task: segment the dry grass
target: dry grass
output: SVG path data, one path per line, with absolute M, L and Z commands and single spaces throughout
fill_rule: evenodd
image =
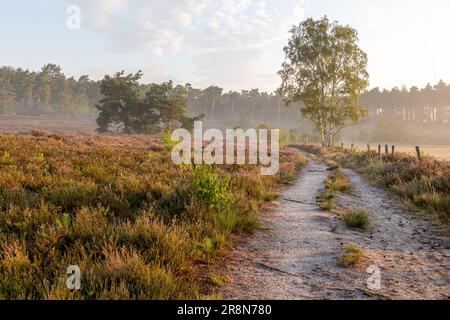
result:
M 345 164 L 354 168 L 365 175 L 372 178 L 388 188 L 401 197 L 407 200 L 413 205 L 430 213 L 434 213 L 440 217 L 443 221 L 447 221 L 450 217 L 450 162 L 444 161 L 439 161 L 432 158 L 425 157 L 421 162 L 415 158 L 401 153 L 394 156 L 386 156 L 381 159 L 373 155 L 366 153 L 354 153 L 352 154 L 347 154 L 342 160 Z
M 343 248 L 343 253 L 339 256 L 338 260 L 338 264 L 343 267 L 347 268 L 356 266 L 361 263 L 362 259 L 364 255 L 363 249 L 360 248 L 353 245 L 349 245 L 344 247 Z
M 165 147 L 157 137 L 132 136 L 82 136 L 52 135 L 35 131 L 32 136 L 0 136 L 0 299 L 198 299 L 203 285 L 198 266 L 209 263 L 229 245 L 230 234 L 240 232 L 252 232 L 258 225 L 257 211 L 264 201 L 273 197 L 274 190 L 285 180 L 282 176 L 261 177 L 256 166 L 181 167 L 173 165 Z M 289 150 L 282 153 L 281 159 L 284 174 L 295 176 L 303 160 L 298 153 Z M 69 265 L 79 265 L 82 272 L 82 290 L 71 292 L 66 287 L 66 270 Z
M 426 156 L 419 162 L 416 157 L 407 154 L 399 153 L 378 158 L 376 152 L 364 152 L 358 151 L 350 152 L 347 150 L 343 153 L 340 148 L 330 149 L 326 149 L 316 146 L 313 148 L 308 146 L 302 147 L 300 149 L 322 155 L 337 162 L 354 169 L 368 177 L 372 180 L 386 187 L 416 207 L 425 210 L 429 215 L 439 217 L 442 222 L 448 223 L 450 220 L 450 162 L 436 159 Z
M 331 192 L 350 192 L 352 187 L 349 179 L 347 175 L 338 169 L 334 169 L 336 170 L 331 171 L 325 183 L 327 189 Z
M 363 229 L 367 229 L 369 224 L 369 220 L 368 216 L 366 212 L 362 210 L 356 210 L 354 211 L 346 212 L 341 215 L 342 220 L 345 222 L 348 227 L 353 228 Z
M 43 131 L 43 130 L 59 134 L 77 134 L 81 133 L 86 134 L 92 134 L 96 132 L 97 126 L 94 118 L 90 119 L 75 119 L 67 117 L 48 117 L 16 116 L 0 115 L 0 133 L 9 134 L 29 133 L 32 131 Z
M 318 203 L 320 208 L 325 211 L 331 211 L 336 209 L 335 199 L 336 195 L 336 192 L 351 192 L 351 182 L 347 176 L 340 170 L 337 164 L 333 163 L 328 168 L 330 172 L 325 182 L 325 191 L 320 194 L 317 198 Z

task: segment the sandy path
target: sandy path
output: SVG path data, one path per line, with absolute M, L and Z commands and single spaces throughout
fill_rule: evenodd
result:
M 371 229 L 364 232 L 350 230 L 342 223 L 337 215 L 323 212 L 317 207 L 315 198 L 323 187 L 323 183 L 328 173 L 325 166 L 311 161 L 305 168 L 297 183 L 286 190 L 271 212 L 263 217 L 262 222 L 266 228 L 239 242 L 231 254 L 227 272 L 230 279 L 219 291 L 224 299 L 359 299 L 382 298 L 446 298 L 450 295 L 449 288 L 449 255 L 447 239 L 428 236 L 422 230 L 429 230 L 429 225 L 394 205 L 392 200 L 383 191 L 368 185 L 356 173 L 348 172 L 354 184 L 355 194 L 338 198 L 339 204 L 348 207 L 366 207 L 371 217 Z M 363 263 L 360 267 L 349 269 L 340 268 L 336 262 L 343 244 L 355 244 L 365 249 L 366 253 Z M 382 290 L 375 292 L 366 289 L 369 274 L 365 271 L 369 265 L 377 265 L 381 270 Z
M 382 288 L 381 292 L 392 299 L 450 299 L 450 241 L 448 237 L 443 236 L 436 226 L 410 212 L 394 197 L 389 192 L 370 185 L 356 173 L 350 170 L 343 170 L 351 179 L 354 190 L 351 194 L 338 196 L 338 204 L 347 209 L 363 208 L 369 214 L 370 222 L 370 229 L 364 232 L 343 231 L 343 239 L 347 241 L 351 238 L 360 246 L 365 249 L 367 261 L 381 268 Z

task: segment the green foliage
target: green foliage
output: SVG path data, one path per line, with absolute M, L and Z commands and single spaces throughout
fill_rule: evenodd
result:
M 280 170 L 279 174 L 279 178 L 282 183 L 287 185 L 294 184 L 297 178 L 296 174 L 294 172 L 286 170 Z
M 213 167 L 206 165 L 196 166 L 194 170 L 194 175 L 192 183 L 192 191 L 195 198 L 208 208 L 220 209 L 229 202 L 229 197 L 227 193 L 227 189 L 229 185 L 229 178 L 223 178 L 221 179 L 215 176 Z
M 4 164 L 9 164 L 11 162 L 11 158 L 9 153 L 8 151 L 4 151 L 4 152 L 1 158 L 1 163 Z
M 0 114 L 10 112 L 14 109 L 16 101 L 16 93 L 14 89 L 11 84 L 10 79 L 9 79 L 0 72 Z
M 142 76 L 142 72 L 126 75 L 123 71 L 115 74 L 113 77 L 107 75 L 101 82 L 101 92 L 104 97 L 97 106 L 100 113 L 97 122 L 99 128 L 98 130 L 102 132 L 108 131 L 110 125 L 117 125 L 122 128 L 125 133 L 152 133 L 164 130 L 167 132 L 177 127 L 184 126 L 191 128 L 193 121 L 198 118 L 190 118 L 186 116 L 187 101 L 184 88 L 180 86 L 174 87 L 172 81 L 160 84 L 152 84 L 148 86 L 144 96 L 139 81 Z
M 324 146 L 332 146 L 335 135 L 343 128 L 352 123 L 357 123 L 365 112 L 359 104 L 359 95 L 368 87 L 367 56 L 357 45 L 358 40 L 357 31 L 347 26 L 342 26 L 334 22 L 332 23 L 325 17 L 319 20 L 309 19 L 291 29 L 291 38 L 285 49 L 286 59 L 279 74 L 282 79 L 282 84 L 278 92 L 284 96 L 287 104 L 299 102 L 303 104 L 301 110 L 303 116 L 313 122 Z
M 322 193 L 317 197 L 317 201 L 321 210 L 326 211 L 330 211 L 336 208 L 335 201 L 335 194 L 331 192 L 327 191 Z
M 39 153 L 38 156 L 38 162 L 40 163 L 44 163 L 45 161 L 45 157 L 43 153 Z
M 95 105 L 101 97 L 98 83 L 93 81 L 89 80 L 88 76 L 81 76 L 78 80 L 71 78 L 67 78 L 62 72 L 60 66 L 53 64 L 46 64 L 39 72 L 31 72 L 27 70 L 6 67 L 0 68 L 0 114 L 14 113 L 24 115 L 52 115 L 83 116 L 93 116 L 96 114 Z
M 317 198 L 318 203 L 320 208 L 325 211 L 330 211 L 336 209 L 335 196 L 335 192 L 349 192 L 351 189 L 351 183 L 349 179 L 343 172 L 339 170 L 339 166 L 333 163 L 329 168 L 331 170 L 325 182 L 326 190 L 320 194 Z
M 113 77 L 106 75 L 101 84 L 101 93 L 104 97 L 96 107 L 99 111 L 99 116 L 97 120 L 99 127 L 99 131 L 103 132 L 107 131 L 110 124 L 122 125 L 124 133 L 129 133 L 133 132 L 135 126 L 137 126 L 136 122 L 140 120 L 135 118 L 138 116 L 141 100 L 139 87 L 140 87 L 139 81 L 143 74 L 140 72 L 133 74 L 125 75 L 124 71 L 115 74 Z M 143 114 L 142 117 L 145 118 L 148 114 Z
M 95 106 L 103 98 L 100 87 L 101 81 L 91 81 L 88 76 L 84 75 L 77 79 L 67 78 L 62 72 L 61 68 L 54 64 L 49 64 L 36 72 L 8 67 L 0 67 L 0 114 L 35 115 L 33 116 L 47 115 L 93 117 L 99 115 Z M 445 102 L 450 91 L 450 86 L 441 81 L 434 86 L 428 85 L 424 88 L 413 87 L 408 90 L 396 88 L 380 91 L 379 87 L 362 93 L 360 99 L 363 106 L 368 108 L 374 121 L 358 129 L 358 138 L 364 140 L 382 138 L 387 141 L 392 137 L 415 143 L 424 139 L 425 133 L 436 144 L 436 124 L 445 124 L 449 119 Z M 202 119 L 225 122 L 234 126 L 237 122 L 242 128 L 254 127 L 261 123 L 270 123 L 276 127 L 284 129 L 298 127 L 295 131 L 281 130 L 282 143 L 294 143 L 303 135 L 311 137 L 313 128 L 310 123 L 304 120 L 298 125 L 298 109 L 303 103 L 296 103 L 294 108 L 280 108 L 282 97 L 255 89 L 238 92 L 226 92 L 221 88 L 214 86 L 201 90 L 187 84 L 184 88 L 189 115 L 203 114 L 198 117 L 181 117 L 175 122 L 182 127 L 191 130 L 193 121 Z M 160 131 L 159 123 L 152 121 L 157 115 L 146 112 L 150 118 L 135 123 L 139 130 L 145 132 Z M 382 119 L 393 114 L 397 116 L 396 127 Z M 139 85 L 140 96 L 143 98 L 152 85 Z M 407 128 L 402 123 L 414 121 L 422 130 Z M 448 135 L 443 127 L 439 140 L 446 144 Z M 99 119 L 99 128 L 106 128 L 108 117 Z M 436 117 L 434 125 L 430 126 L 430 119 Z M 376 113 L 382 107 L 383 113 Z M 405 110 L 408 117 L 402 117 Z M 413 107 L 411 101 L 415 102 Z
M 347 212 L 341 215 L 342 219 L 346 224 L 347 226 L 352 228 L 367 229 L 367 228 L 369 224 L 369 220 L 368 216 L 366 212 L 362 210 L 357 210 L 353 211 Z
M 164 143 L 166 148 L 168 151 L 172 151 L 176 144 L 173 140 L 172 142 L 172 131 L 169 130 L 162 133 L 162 139 Z

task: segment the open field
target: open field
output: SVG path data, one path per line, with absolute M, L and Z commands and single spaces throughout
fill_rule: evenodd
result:
M 286 177 L 294 177 L 305 161 L 294 149 L 282 151 L 281 170 L 279 176 L 261 177 L 257 166 L 233 166 L 207 167 L 175 166 L 170 159 L 170 154 L 158 137 L 138 136 L 111 136 L 49 135 L 36 131 L 32 136 L 0 135 L 0 299 L 173 299 L 202 298 L 209 278 L 208 265 L 227 248 L 231 234 L 253 232 L 258 226 L 258 209 L 264 202 L 274 198 L 276 190 Z M 82 276 L 82 291 L 71 291 L 66 288 L 67 268 L 71 265 L 79 265 Z
M 52 133 L 69 133 L 94 134 L 97 127 L 95 119 L 82 119 L 60 118 L 50 118 L 26 116 L 4 115 L 0 115 L 0 133 L 7 134 L 12 134 L 29 133 L 34 130 L 39 131 L 46 131 Z
M 433 157 L 439 160 L 450 160 L 450 136 L 448 145 L 424 145 L 420 144 L 421 149 L 423 154 L 429 156 Z M 415 149 L 416 145 L 400 144 L 390 142 L 382 141 L 384 142 L 372 143 L 370 145 L 372 150 L 376 150 L 379 144 L 382 145 L 382 152 L 384 152 L 385 144 L 389 144 L 389 151 L 392 145 L 394 145 L 397 152 L 404 153 L 414 156 L 416 155 Z M 367 150 L 367 143 L 358 142 L 354 142 L 354 146 L 360 150 L 365 151 Z M 345 142 L 345 147 L 350 148 L 352 142 Z
M 319 155 L 309 159 L 309 164 L 294 148 L 281 151 L 281 170 L 277 176 L 262 177 L 258 166 L 237 166 L 197 167 L 172 165 L 168 146 L 157 136 L 95 134 L 95 125 L 76 120 L 55 121 L 32 118 L 3 117 L 2 121 L 9 124 L 9 133 L 27 124 L 26 135 L 8 134 L 0 136 L 0 299 L 202 299 L 206 298 L 271 299 L 408 299 L 414 298 L 447 299 L 449 290 L 448 275 L 449 240 L 441 223 L 449 221 L 449 163 L 426 157 L 420 164 L 413 156 L 399 154 L 379 159 L 365 153 L 323 149 L 317 146 L 307 146 L 302 149 Z M 71 291 L 66 288 L 67 268 L 71 265 L 79 265 L 82 275 L 82 291 Z M 377 292 L 366 288 L 367 268 L 374 265 L 383 271 L 383 288 Z M 349 223 L 349 214 L 356 211 L 364 214 L 364 224 Z M 396 194 L 427 215 L 425 220 L 391 194 Z M 358 259 L 343 262 L 348 248 L 358 250 Z M 364 181 L 360 174 L 389 188 L 381 188 Z M 328 210 L 321 204 L 321 196 L 333 202 Z M 365 151 L 366 145 L 355 145 Z M 284 183 L 291 186 L 280 189 Z

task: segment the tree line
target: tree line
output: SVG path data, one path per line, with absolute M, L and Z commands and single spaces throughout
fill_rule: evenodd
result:
M 66 77 L 59 66 L 54 64 L 47 64 L 39 71 L 31 71 L 18 68 L 4 67 L 0 68 L 0 114 L 12 114 L 38 116 L 56 115 L 61 116 L 80 116 L 97 117 L 100 111 L 95 107 L 104 97 L 101 92 L 101 81 L 92 81 L 86 74 L 77 79 Z M 266 123 L 285 128 L 293 128 L 298 126 L 301 116 L 299 111 L 300 103 L 293 107 L 287 109 L 283 100 L 278 94 L 264 92 L 257 89 L 227 92 L 217 86 L 212 86 L 205 89 L 194 88 L 191 84 L 186 84 L 183 88 L 183 94 L 186 98 L 188 115 L 193 116 L 201 114 L 205 114 L 205 121 L 215 124 L 224 122 L 228 125 L 255 126 L 261 123 Z M 409 89 L 405 88 L 394 88 L 390 90 L 375 88 L 360 95 L 361 105 L 368 110 L 369 117 L 368 122 L 384 115 L 401 122 L 429 125 L 433 124 L 450 125 L 450 84 L 441 81 L 433 86 L 429 84 L 424 88 L 413 87 Z M 144 95 L 153 85 L 147 85 L 139 84 L 140 94 Z
M 100 86 L 100 82 L 90 80 L 88 76 L 84 75 L 77 79 L 72 77 L 68 78 L 63 74 L 60 66 L 53 64 L 46 64 L 41 70 L 36 72 L 27 70 L 4 67 L 0 68 L 0 114 L 12 114 L 37 116 L 42 115 L 92 116 L 96 115 L 95 105 L 101 99 Z
M 409 89 L 405 87 L 401 88 L 395 88 L 391 90 L 381 90 L 376 88 L 364 93 L 361 97 L 361 102 L 369 110 L 369 121 L 373 121 L 380 117 L 385 116 L 404 123 L 410 123 L 430 125 L 450 125 L 450 86 L 440 79 L 439 83 L 433 86 L 429 84 L 424 88 L 420 89 L 414 86 Z

